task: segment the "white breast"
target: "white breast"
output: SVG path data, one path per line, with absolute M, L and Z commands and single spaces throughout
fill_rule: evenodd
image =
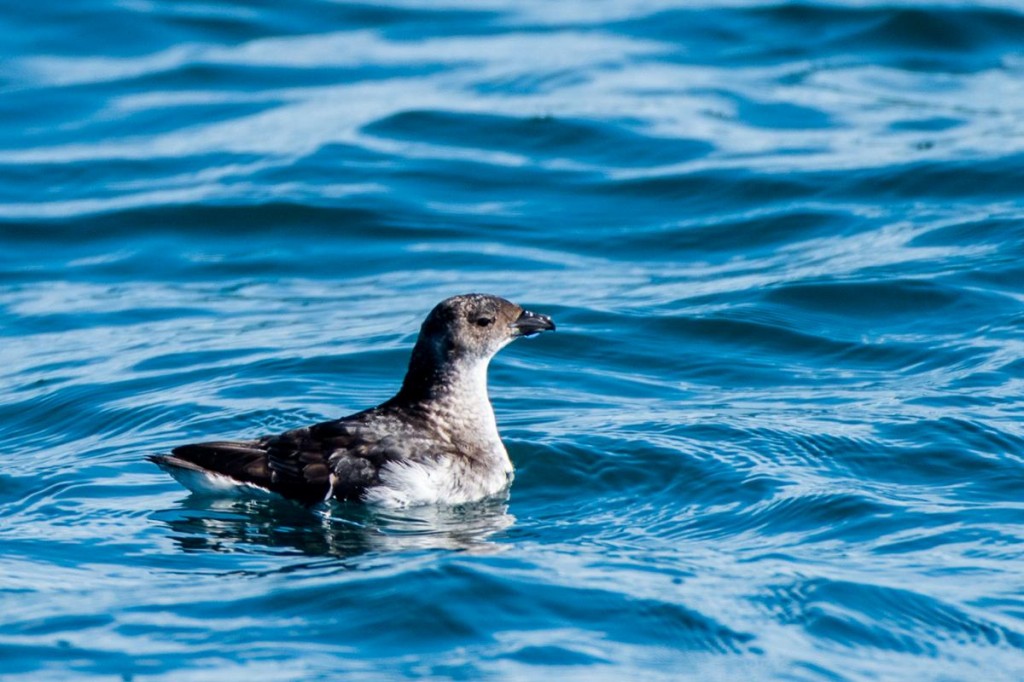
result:
M 365 502 L 390 507 L 403 507 L 430 504 L 457 505 L 479 500 L 499 493 L 511 483 L 512 467 L 506 456 L 504 465 L 495 466 L 482 471 L 468 466 L 465 460 L 446 458 L 426 463 L 409 461 L 388 463 L 381 471 L 381 485 L 368 489 L 364 496 Z

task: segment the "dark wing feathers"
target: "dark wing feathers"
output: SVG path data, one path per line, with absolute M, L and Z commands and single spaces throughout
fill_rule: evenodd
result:
M 173 449 L 171 457 L 203 469 L 262 487 L 305 504 L 321 502 L 330 494 L 341 500 L 359 500 L 366 488 L 380 483 L 380 468 L 388 461 L 402 457 L 402 452 L 377 438 L 365 424 L 343 420 L 335 420 L 252 441 L 236 442 L 216 442 L 186 445 Z M 333 491 L 331 477 L 332 469 L 335 474 Z
M 176 448 L 172 451 L 172 457 L 193 464 L 202 469 L 223 474 L 233 478 L 266 487 L 266 483 L 271 476 L 266 464 L 265 452 L 255 441 L 246 442 L 216 442 L 187 445 Z

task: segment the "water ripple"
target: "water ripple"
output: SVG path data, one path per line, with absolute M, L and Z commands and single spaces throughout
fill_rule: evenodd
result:
M 561 679 L 1018 680 L 1024 677 L 1024 605 L 1021 601 L 1024 353 L 1024 213 L 1019 194 L 1024 134 L 1020 7 L 1014 3 L 818 3 L 524 2 L 207 4 L 132 1 L 7 7 L 0 45 L 0 285 L 1 575 L 0 656 L 11 679 L 530 679 L 553 673 Z M 467 290 L 491 290 L 554 316 L 559 333 L 505 350 L 491 366 L 491 396 L 518 475 L 508 498 L 454 509 L 374 511 L 348 505 L 308 510 L 269 500 L 214 502 L 191 497 L 143 457 L 195 439 L 261 435 L 365 408 L 397 389 L 418 324 L 436 300 Z

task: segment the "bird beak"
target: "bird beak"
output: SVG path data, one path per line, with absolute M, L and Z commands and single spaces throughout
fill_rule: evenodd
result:
M 548 316 L 523 310 L 518 319 L 510 325 L 516 329 L 521 336 L 530 336 L 545 331 L 554 331 L 556 327 L 552 319 Z

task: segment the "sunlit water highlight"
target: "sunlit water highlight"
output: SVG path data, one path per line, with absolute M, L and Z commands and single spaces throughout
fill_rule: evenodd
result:
M 523 2 L 221 3 L 112 2 L 7 4 L 0 16 L 0 462 L 0 676 L 4 679 L 273 680 L 433 678 L 437 679 L 1014 680 L 1024 679 L 1024 201 L 1024 16 L 1016 3 L 815 3 Z M 420 319 L 442 297 L 475 289 L 503 295 L 557 319 L 558 333 L 510 347 L 491 366 L 491 395 L 518 474 L 509 498 L 458 509 L 373 510 L 195 499 L 143 458 L 176 444 L 208 438 L 257 435 L 348 413 L 387 398 L 397 387 Z

